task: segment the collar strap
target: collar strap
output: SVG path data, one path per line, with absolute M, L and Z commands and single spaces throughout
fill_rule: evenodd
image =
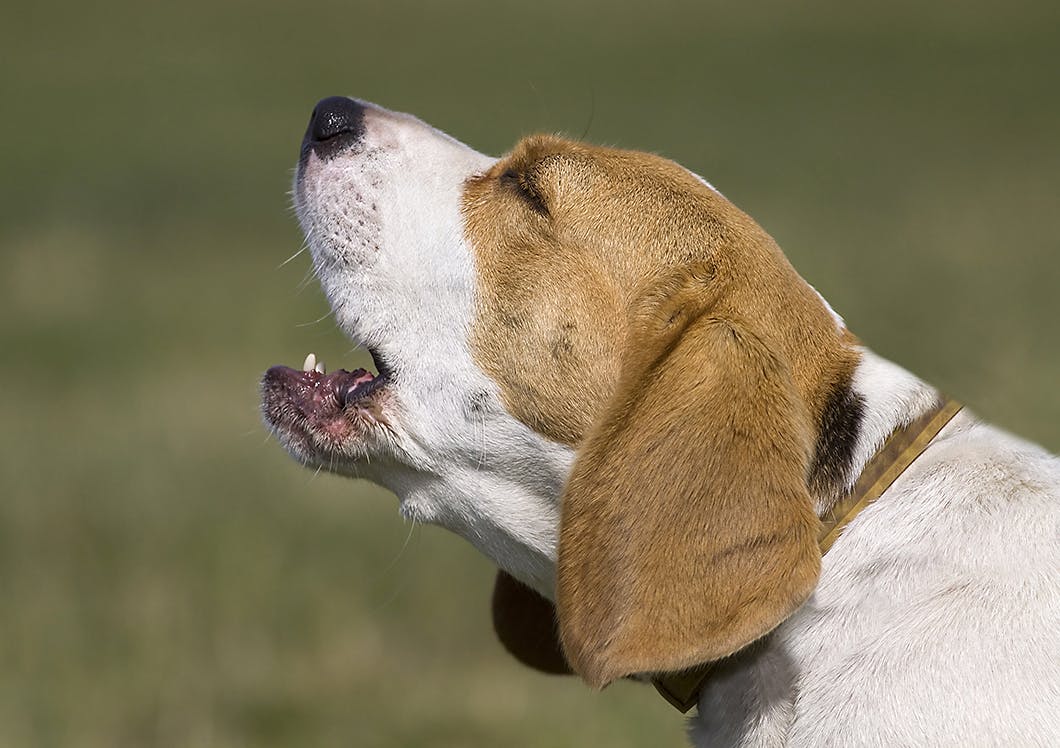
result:
M 833 506 L 822 520 L 818 538 L 821 555 L 827 553 L 847 525 L 864 509 L 878 499 L 917 458 L 963 406 L 954 400 L 944 397 L 931 409 L 905 426 L 900 427 L 891 434 L 881 448 L 867 464 L 851 490 Z M 663 698 L 684 714 L 698 702 L 699 693 L 714 667 L 712 661 L 680 672 L 668 673 L 652 678 L 651 682 Z

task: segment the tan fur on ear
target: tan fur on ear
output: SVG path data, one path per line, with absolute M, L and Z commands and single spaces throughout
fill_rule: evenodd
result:
M 551 674 L 573 674 L 560 646 L 555 607 L 551 602 L 503 571 L 498 571 L 492 598 L 492 620 L 498 638 L 507 651 L 523 664 L 540 671 Z
M 805 483 L 814 437 L 807 408 L 798 395 L 788 366 L 735 310 L 703 301 L 710 278 L 692 278 L 687 288 L 662 288 L 630 327 L 630 344 L 615 397 L 584 443 L 569 480 L 562 507 L 558 575 L 558 606 L 561 638 L 569 663 L 591 685 L 599 687 L 628 674 L 675 671 L 729 655 L 772 630 L 806 599 L 816 583 L 821 562 L 816 543 L 817 521 Z

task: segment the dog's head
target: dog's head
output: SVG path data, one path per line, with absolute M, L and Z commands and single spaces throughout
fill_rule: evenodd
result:
M 544 136 L 527 137 L 501 159 L 486 157 L 412 117 L 338 96 L 318 103 L 305 136 L 295 184 L 295 202 L 318 276 L 342 329 L 371 352 L 379 373 L 271 368 L 263 382 L 264 418 L 291 453 L 306 464 L 379 482 L 398 494 L 405 515 L 448 527 L 466 537 L 507 572 L 555 603 L 565 658 L 590 684 L 601 685 L 628 674 L 677 670 L 729 654 L 771 630 L 808 596 L 820 570 L 813 494 L 831 490 L 822 420 L 848 390 L 857 355 L 855 343 L 821 297 L 795 273 L 768 234 L 702 179 L 667 159 Z M 503 608 L 519 586 L 502 576 L 498 597 Z M 501 636 L 520 655 L 518 638 L 507 634 L 500 611 Z

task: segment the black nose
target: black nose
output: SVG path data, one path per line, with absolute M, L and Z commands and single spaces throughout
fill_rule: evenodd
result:
M 321 159 L 330 156 L 361 138 L 364 131 L 364 106 L 355 100 L 340 96 L 334 96 L 320 100 L 314 108 L 303 142 L 303 156 L 312 148 Z

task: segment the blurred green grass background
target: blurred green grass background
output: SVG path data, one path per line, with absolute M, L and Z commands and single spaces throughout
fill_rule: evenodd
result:
M 302 244 L 286 193 L 304 124 L 317 98 L 342 92 L 410 111 L 485 151 L 501 153 L 520 135 L 541 129 L 664 153 L 707 177 L 776 236 L 795 264 L 871 346 L 964 400 L 989 419 L 1056 449 L 1060 446 L 1059 347 L 1060 6 L 1055 3 L 783 3 L 478 2 L 150 3 L 116 0 L 99 4 L 44 2 L 0 10 L 0 336 L 0 746 L 654 746 L 683 744 L 681 719 L 649 690 L 625 683 L 596 695 L 574 681 L 536 675 L 509 661 L 492 638 L 487 612 L 492 569 L 468 545 L 440 530 L 403 525 L 392 497 L 370 486 L 304 471 L 267 438 L 257 416 L 257 378 L 273 362 L 297 363 L 311 349 L 334 367 L 366 363 L 333 328 L 304 256 L 282 265 Z

